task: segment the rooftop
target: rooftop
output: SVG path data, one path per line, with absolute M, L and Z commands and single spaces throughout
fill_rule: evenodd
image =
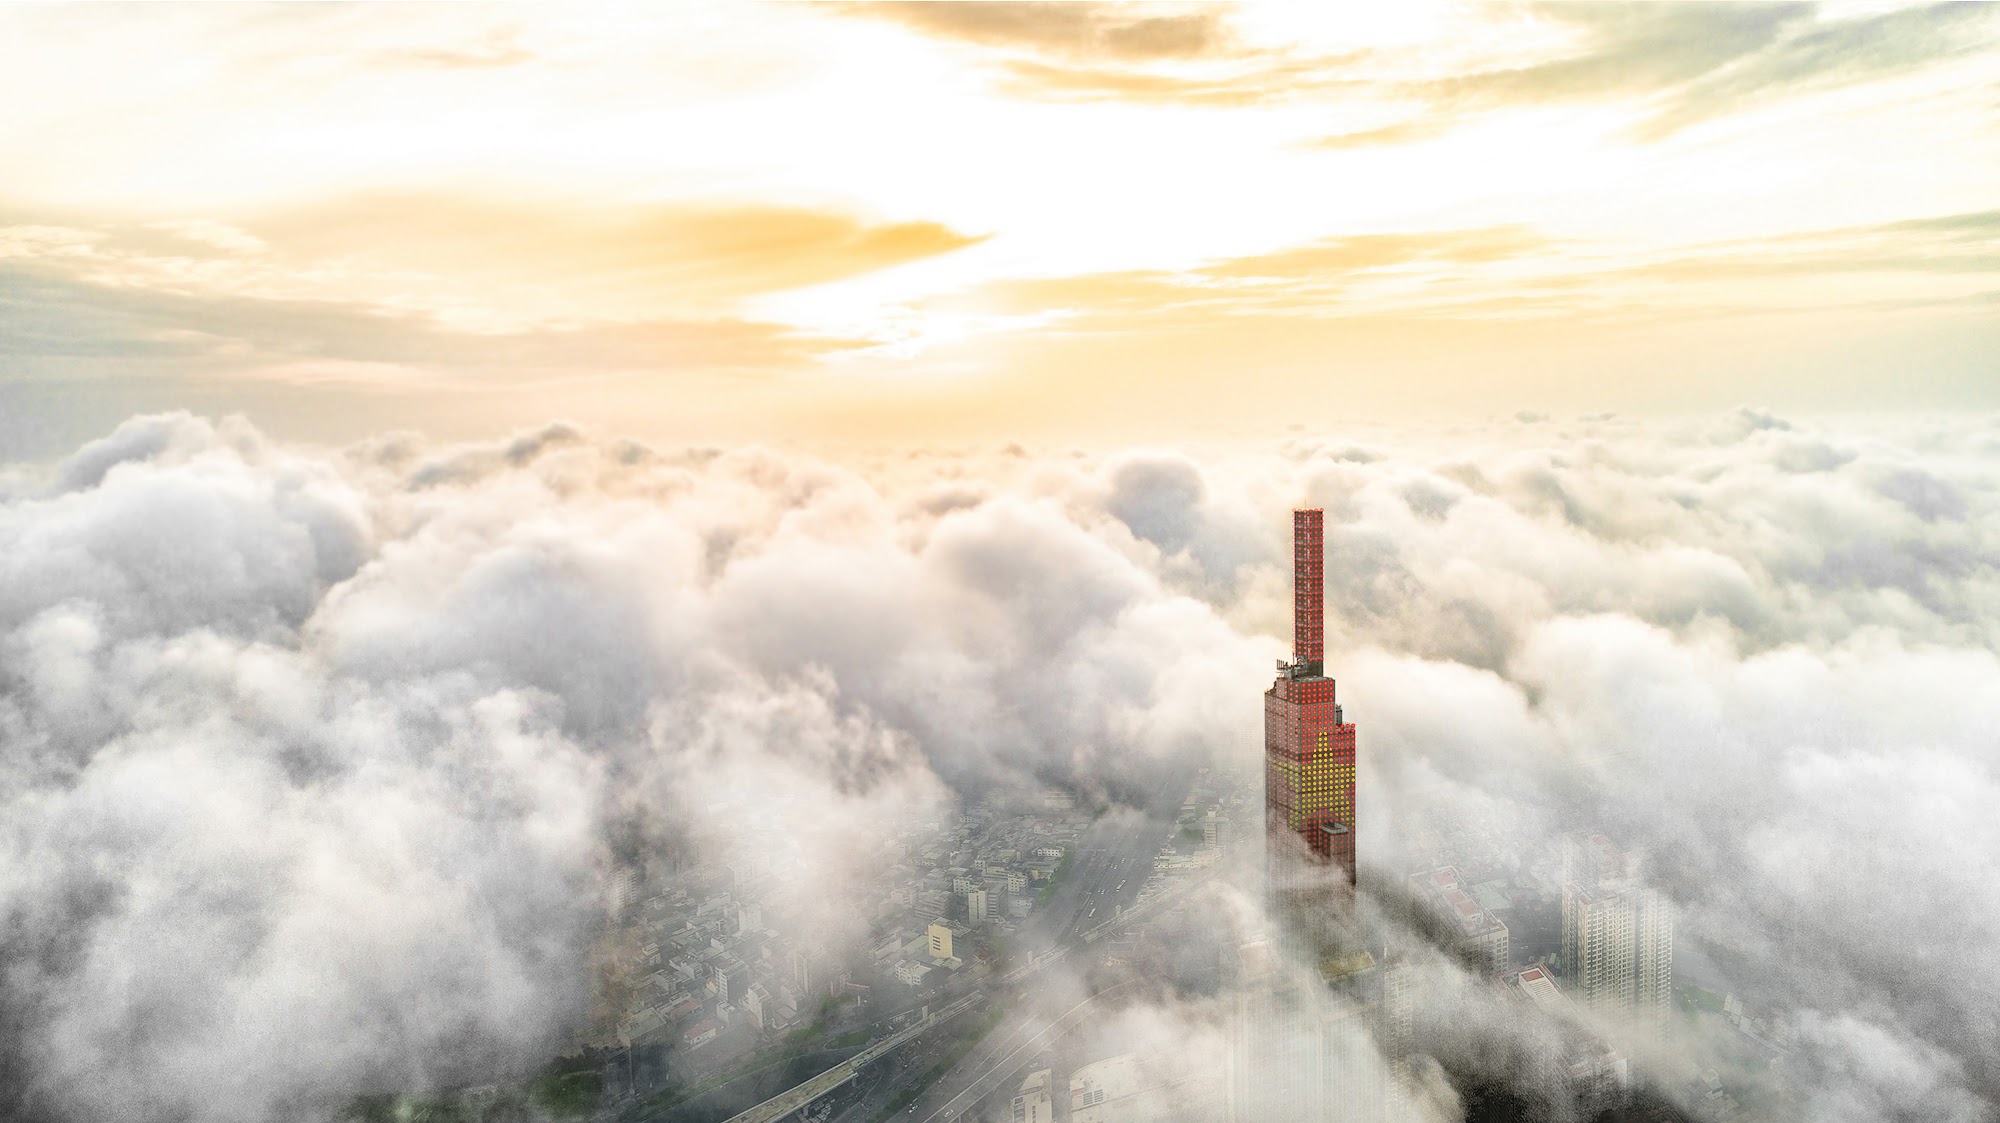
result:
M 1463 936 L 1476 937 L 1500 930 L 1505 927 L 1492 912 L 1461 888 L 1460 878 L 1456 867 L 1445 866 L 1425 873 L 1413 875 L 1410 880 L 1413 888 L 1422 892 L 1450 918 Z
M 1545 970 L 1537 967 L 1519 973 L 1516 977 L 1517 984 L 1526 996 L 1545 1012 L 1554 1015 L 1563 1016 L 1569 1008 L 1569 1002 Z

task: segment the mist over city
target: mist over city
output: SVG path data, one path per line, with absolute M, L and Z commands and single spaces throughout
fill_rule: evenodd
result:
M 1986 5 L 1339 6 L 1003 4 L 44 6 L 1 11 L 0 344 L 0 1120 L 196 1123 L 1991 1123 L 2000 1105 L 2000 363 L 1996 14 Z
M 51 1118 L 309 1116 L 361 1091 L 435 1091 L 522 1074 L 576 1042 L 617 1040 L 610 993 L 650 968 L 678 922 L 724 926 L 825 956 L 828 970 L 918 994 L 872 952 L 927 905 L 925 862 L 995 833 L 1015 851 L 995 893 L 1030 905 L 959 935 L 988 950 L 1029 943 L 1047 898 L 1005 892 L 1031 842 L 1128 822 L 1144 845 L 1128 889 L 1157 877 L 1185 903 L 1145 928 L 1120 965 L 1138 981 L 1089 1032 L 1171 1069 L 1207 1061 L 1219 1071 L 1239 967 L 1229 962 L 1265 919 L 1249 875 L 1262 875 L 1264 830 L 1255 700 L 1289 620 L 1288 524 L 1293 502 L 1328 511 L 1328 647 L 1362 736 L 1360 906 L 1414 942 L 1414 970 L 1448 990 L 1463 1056 L 1435 1058 L 1448 1074 L 1538 1091 L 1513 1052 L 1558 1029 L 1486 987 L 1396 873 L 1444 853 L 1532 889 L 1564 829 L 1612 828 L 1672 897 L 1683 973 L 1744 1003 L 1790 1076 L 1797 1118 L 1982 1118 L 1999 981 L 1978 966 L 1991 897 L 1980 811 L 2000 667 L 1993 654 L 1992 424 L 1914 426 L 1896 435 L 1806 431 L 1752 411 L 1690 425 L 1504 421 L 1446 446 L 1300 438 L 1204 463 L 1180 453 L 919 450 L 848 465 L 754 450 L 658 449 L 555 427 L 483 446 L 383 438 L 336 450 L 291 448 L 249 427 L 177 414 L 137 418 L 59 461 L 5 477 L 10 1068 L 17 1111 Z M 1761 1062 L 1716 1011 L 1660 1043 L 1662 1068 Z M 1410 1117 L 1450 1117 L 1462 1105 L 1431 1080 Z M 1215 810 L 1220 844 L 1175 848 Z M 808 1020 L 818 1001 L 767 964 Z

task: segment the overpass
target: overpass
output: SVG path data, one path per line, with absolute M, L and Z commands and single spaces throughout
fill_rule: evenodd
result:
M 961 998 L 924 1017 L 910 1026 L 870 1045 L 852 1057 L 792 1088 L 729 1119 L 726 1123 L 775 1123 L 856 1077 L 864 1067 L 914 1038 L 970 1009 L 985 998 L 985 994 L 975 993 Z
M 726 1123 L 776 1123 L 857 1077 L 864 1067 L 914 1038 L 967 1011 L 986 997 L 983 991 L 960 998 L 897 1033 L 872 1044 L 854 1056 L 772 1098 L 731 1117 Z M 1158 910 L 1169 899 L 1177 899 L 1188 890 L 1185 883 L 1097 925 L 1081 937 L 1086 944 Z M 1011 985 L 1066 957 L 1070 949 L 1065 946 L 1046 951 L 1001 977 L 1001 985 Z M 1047 1034 L 1074 1024 L 1071 1014 L 1081 1016 L 1101 994 L 1080 1004 L 1037 1037 L 1043 1040 Z
M 872 1044 L 850 1058 L 776 1096 L 730 1118 L 726 1123 L 775 1123 L 852 1080 L 869 1064 L 918 1036 L 969 1010 L 987 997 L 985 991 L 965 996 L 931 1013 L 905 1029 Z M 1058 948 L 1034 957 L 1002 977 L 1002 984 L 1012 984 L 1065 957 L 1069 949 Z
M 953 1123 L 1022 1068 L 1048 1044 L 1076 1027 L 1101 1002 L 1138 980 L 1128 980 L 1084 999 L 1037 1032 L 1030 1034 L 974 1078 L 965 1089 L 925 1117 L 924 1123 Z

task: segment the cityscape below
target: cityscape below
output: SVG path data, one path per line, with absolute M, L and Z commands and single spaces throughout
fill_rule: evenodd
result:
M 1224 1123 L 1408 1119 L 1441 1079 L 1462 1089 L 1468 1119 L 1683 1120 L 1676 1103 L 1702 1103 L 1710 1120 L 1749 1118 L 1742 1097 L 1767 1111 L 1787 1095 L 1783 1041 L 1736 997 L 1675 976 L 1672 902 L 1646 879 L 1643 859 L 1591 824 L 1564 831 L 1554 849 L 1525 852 L 1498 843 L 1491 824 L 1469 819 L 1403 842 L 1387 882 L 1361 822 L 1356 725 L 1346 720 L 1324 653 L 1324 511 L 1293 511 L 1293 651 L 1265 696 L 1262 768 L 1236 758 L 1190 767 L 1117 807 L 1053 788 L 1033 804 L 981 803 L 895 829 L 868 862 L 875 873 L 854 903 L 869 920 L 866 939 L 849 949 L 801 933 L 788 915 L 782 845 L 760 854 L 710 853 L 694 842 L 631 855 L 616 876 L 593 956 L 599 985 L 589 1029 L 542 1080 L 545 1095 L 573 1087 L 578 1112 L 627 1123 L 887 1123 Z M 1482 1087 L 1478 1073 L 1444 1073 L 1436 1057 L 1460 1052 L 1464 989 L 1484 990 L 1539 1031 L 1516 1079 Z M 1174 993 L 1213 998 L 1205 1039 L 1134 1046 L 1118 1027 L 1124 1006 Z M 1730 1028 L 1731 1092 L 1716 1069 L 1647 1068 L 1681 1027 L 1714 1021 Z M 448 1102 L 476 1117 L 505 1108 L 505 1090 L 487 1086 Z M 392 1098 L 358 1106 L 358 1113 L 400 1118 L 410 1103 Z M 1242 925 L 1223 919 L 1231 892 L 1255 911 Z
M 1913 1115 L 1869 1107 L 1898 1025 L 1938 1034 L 1971 1009 L 1921 969 L 1956 945 L 1908 942 L 1894 915 L 1956 933 L 1981 898 L 1909 872 L 1913 841 L 1839 849 L 1835 838 L 1881 839 L 1852 800 L 1901 800 L 1893 829 L 1938 845 L 1982 837 L 1946 792 L 1977 788 L 1988 656 L 1964 651 L 1948 606 L 1979 599 L 1977 569 L 1924 633 L 1907 594 L 1790 591 L 1691 611 L 1675 583 L 1635 609 L 1634 574 L 1712 568 L 1724 549 L 1771 551 L 1761 567 L 1976 536 L 1977 456 L 1912 476 L 1896 452 L 1743 411 L 1687 435 L 1599 421 L 1568 437 L 1514 420 L 1469 465 L 1455 446 L 1324 443 L 1234 454 L 981 452 L 845 464 L 759 450 L 660 449 L 553 428 L 481 446 L 394 439 L 328 452 L 185 414 L 137 417 L 58 462 L 0 469 L 18 549 L 0 555 L 0 737 L 11 746 L 9 992 L 20 1033 L 0 1036 L 0 1116 L 27 1123 L 97 1120 L 590 1123 L 1863 1123 Z M 1809 552 L 1824 511 L 1769 483 L 1778 468 L 1843 439 L 1858 451 L 1822 488 L 1875 520 L 1839 554 Z M 1690 500 L 1702 489 L 1776 506 L 1747 534 Z M 1674 537 L 1591 530 L 1634 504 Z M 1593 461 L 1606 431 L 1643 452 L 1619 475 Z M 1934 1074 L 1911 1103 L 1959 1103 Z

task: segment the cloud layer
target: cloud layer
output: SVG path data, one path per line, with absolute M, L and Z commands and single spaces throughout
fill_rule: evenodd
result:
M 608 864 L 621 847 L 698 838 L 725 851 L 787 839 L 777 858 L 799 923 L 859 937 L 843 901 L 892 824 L 962 797 L 1066 787 L 1114 799 L 1185 756 L 1251 759 L 1266 669 L 1287 635 L 1286 506 L 1328 509 L 1329 657 L 1361 736 L 1370 865 L 1389 873 L 1428 825 L 1476 818 L 1529 843 L 1579 823 L 1614 823 L 1683 910 L 1682 929 L 1748 997 L 1793 1024 L 1814 1119 L 1987 1119 L 2000 1051 L 2000 898 L 1981 871 L 1993 839 L 2000 621 L 1993 463 L 2000 431 L 1981 419 L 1868 430 L 1816 429 L 1746 410 L 1681 426 L 1527 419 L 1447 432 L 1303 435 L 1280 449 L 918 453 L 832 462 L 758 449 L 651 448 L 552 426 L 498 444 L 442 446 L 394 433 L 331 452 L 277 445 L 238 421 L 138 417 L 58 462 L 0 468 L 0 929 L 8 1114 L 26 1118 L 172 1117 L 225 1121 L 322 1115 L 355 1091 L 447 1086 L 517 1073 L 562 1044 L 587 1011 L 586 951 Z

